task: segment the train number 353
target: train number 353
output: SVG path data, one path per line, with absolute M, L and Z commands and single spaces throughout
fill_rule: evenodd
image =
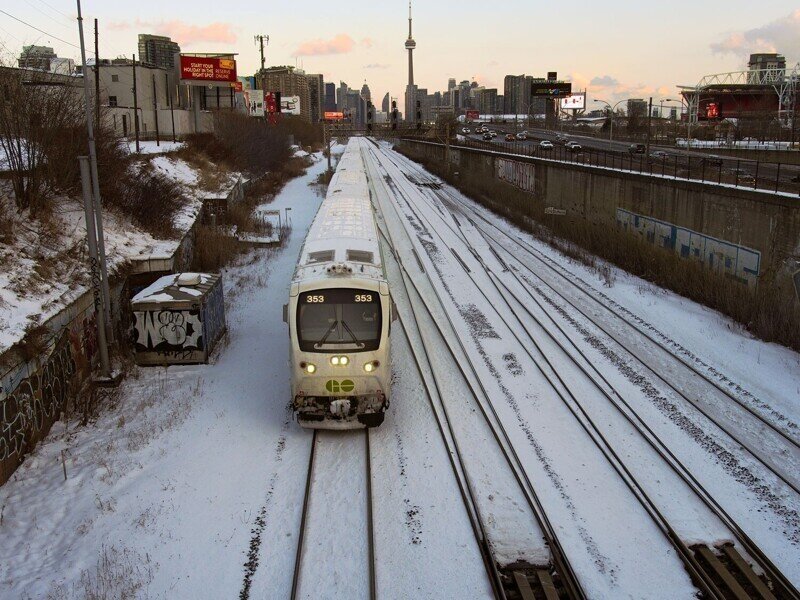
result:
M 355 298 L 355 302 L 358 303 L 367 303 L 372 302 L 372 295 L 370 294 L 363 294 L 361 295 L 356 295 Z
M 324 303 L 325 299 L 324 295 L 308 295 L 307 298 L 307 302 L 310 303 Z

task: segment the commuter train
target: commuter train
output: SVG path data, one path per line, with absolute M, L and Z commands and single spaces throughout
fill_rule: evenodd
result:
M 328 187 L 327 194 L 307 234 L 291 284 L 289 302 L 284 307 L 284 320 L 289 323 L 292 405 L 300 425 L 308 428 L 349 429 L 379 426 L 383 422 L 390 398 L 390 328 L 395 309 L 389 293 L 362 152 L 363 138 L 351 138 Z

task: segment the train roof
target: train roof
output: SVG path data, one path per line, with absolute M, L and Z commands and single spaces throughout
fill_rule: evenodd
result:
M 308 279 L 332 277 L 346 274 L 371 279 L 384 279 L 379 241 L 366 173 L 366 169 L 361 152 L 363 139 L 353 137 L 350 141 L 338 164 L 328 188 L 327 194 L 309 230 L 303 246 L 295 275 L 295 281 Z

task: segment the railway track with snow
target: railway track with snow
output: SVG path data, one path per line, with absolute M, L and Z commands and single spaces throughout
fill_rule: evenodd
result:
M 564 552 L 555 530 L 546 513 L 509 439 L 506 431 L 496 414 L 490 415 L 487 406 L 491 407 L 485 388 L 471 384 L 476 373 L 473 365 L 468 360 L 465 366 L 428 306 L 398 253 L 391 231 L 384 226 L 378 228 L 399 267 L 403 293 L 409 299 L 414 330 L 420 331 L 420 321 L 425 317 L 447 348 L 452 361 L 450 366 L 460 374 L 491 432 L 531 510 L 535 515 L 553 559 L 551 565 L 530 565 L 501 573 L 491 551 L 471 483 L 464 465 L 461 451 L 445 403 L 440 401 L 441 415 L 434 404 L 434 395 L 441 399 L 441 389 L 426 346 L 422 343 L 420 352 L 412 346 L 412 351 L 432 409 L 437 418 L 440 433 L 451 457 L 451 463 L 462 492 L 462 498 L 472 523 L 478 545 L 496 598 L 507 598 L 510 590 L 513 598 L 514 590 L 537 591 L 538 597 L 554 600 L 559 598 L 580 599 L 586 598 L 580 582 Z M 427 369 L 433 374 L 433 388 L 428 384 L 424 374 Z M 409 327 L 400 316 L 400 322 L 408 338 Z M 370 179 L 373 186 L 379 181 L 376 175 L 371 172 Z M 376 209 L 382 214 L 382 204 L 376 199 Z
M 335 571 L 338 578 L 336 589 L 348 597 L 377 599 L 376 584 L 371 466 L 369 428 L 359 432 L 340 432 L 313 429 L 312 439 L 294 568 L 291 593 L 291 599 L 327 597 L 330 593 L 329 580 Z M 330 568 L 332 560 L 337 563 L 337 569 Z
M 550 373 L 550 382 L 571 412 L 675 549 L 697 586 L 710 598 L 724 598 L 728 597 L 797 598 L 797 590 L 718 502 L 637 413 L 554 319 L 546 323 L 540 315 L 548 312 L 529 287 L 512 265 L 514 255 L 476 225 L 468 212 L 469 208 L 453 197 L 442 197 L 446 192 L 438 189 L 434 181 L 409 160 L 406 168 L 413 166 L 421 178 L 416 184 L 430 190 L 450 212 L 453 224 L 443 221 L 475 257 L 487 277 L 514 316 L 513 328 L 522 331 L 523 335 L 514 334 L 521 347 L 532 345 L 540 356 L 529 353 L 532 360 L 547 363 L 543 368 Z M 584 376 L 586 381 L 628 425 L 657 458 L 668 466 L 675 479 L 675 487 L 682 486 L 686 493 L 693 494 L 706 509 L 705 518 L 718 520 L 738 545 L 726 544 L 713 551 L 707 545 L 699 544 L 689 548 L 671 524 L 662 506 L 653 499 L 654 495 L 641 481 L 642 469 L 636 475 L 617 452 L 613 444 L 603 432 L 603 425 L 581 405 L 548 357 L 557 351 Z M 775 592 L 771 591 L 750 567 L 738 548 L 743 548 L 749 558 L 762 569 Z M 475 246 L 476 239 L 484 242 L 496 260 L 493 270 L 488 264 L 492 261 Z M 481 288 L 466 263 L 450 246 L 451 250 L 466 273 Z M 429 232 L 437 228 L 424 216 L 415 212 L 414 218 L 427 222 Z M 541 338 L 549 339 L 549 347 L 541 348 Z M 532 301 L 539 309 L 536 314 L 530 307 Z M 532 333 L 532 322 L 538 327 L 537 334 Z M 407 206 L 414 212 L 410 199 L 406 198 Z M 442 211 L 430 202 L 432 210 Z M 768 469 L 773 470 L 773 466 L 762 461 Z M 472 230 L 465 231 L 467 221 Z M 736 436 L 721 428 L 735 440 Z

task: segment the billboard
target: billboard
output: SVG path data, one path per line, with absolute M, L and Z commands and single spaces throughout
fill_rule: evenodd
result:
M 180 60 L 181 80 L 186 81 L 215 82 L 237 83 L 236 66 L 236 61 L 232 59 L 207 57 L 201 57 L 181 55 Z
M 475 110 L 467 110 L 465 114 L 466 119 L 471 120 L 475 120 L 480 118 L 480 114 L 479 111 Z
M 281 95 L 280 92 L 269 92 L 264 95 L 264 110 L 269 114 L 275 114 L 280 112 Z
M 324 114 L 324 120 L 329 121 L 340 121 L 344 119 L 344 112 L 337 112 L 325 111 Z
M 283 96 L 280 101 L 280 112 L 284 114 L 299 115 L 301 114 L 300 105 L 300 96 Z
M 249 116 L 258 117 L 264 117 L 264 94 L 263 90 L 253 89 L 251 90 L 244 90 L 242 92 L 246 109 Z
M 579 93 L 561 99 L 561 109 L 566 110 L 584 110 L 586 105 L 586 95 L 583 93 Z
M 541 79 L 534 79 L 531 88 L 531 97 L 550 97 L 567 96 L 572 93 L 572 84 L 568 82 L 548 81 Z

